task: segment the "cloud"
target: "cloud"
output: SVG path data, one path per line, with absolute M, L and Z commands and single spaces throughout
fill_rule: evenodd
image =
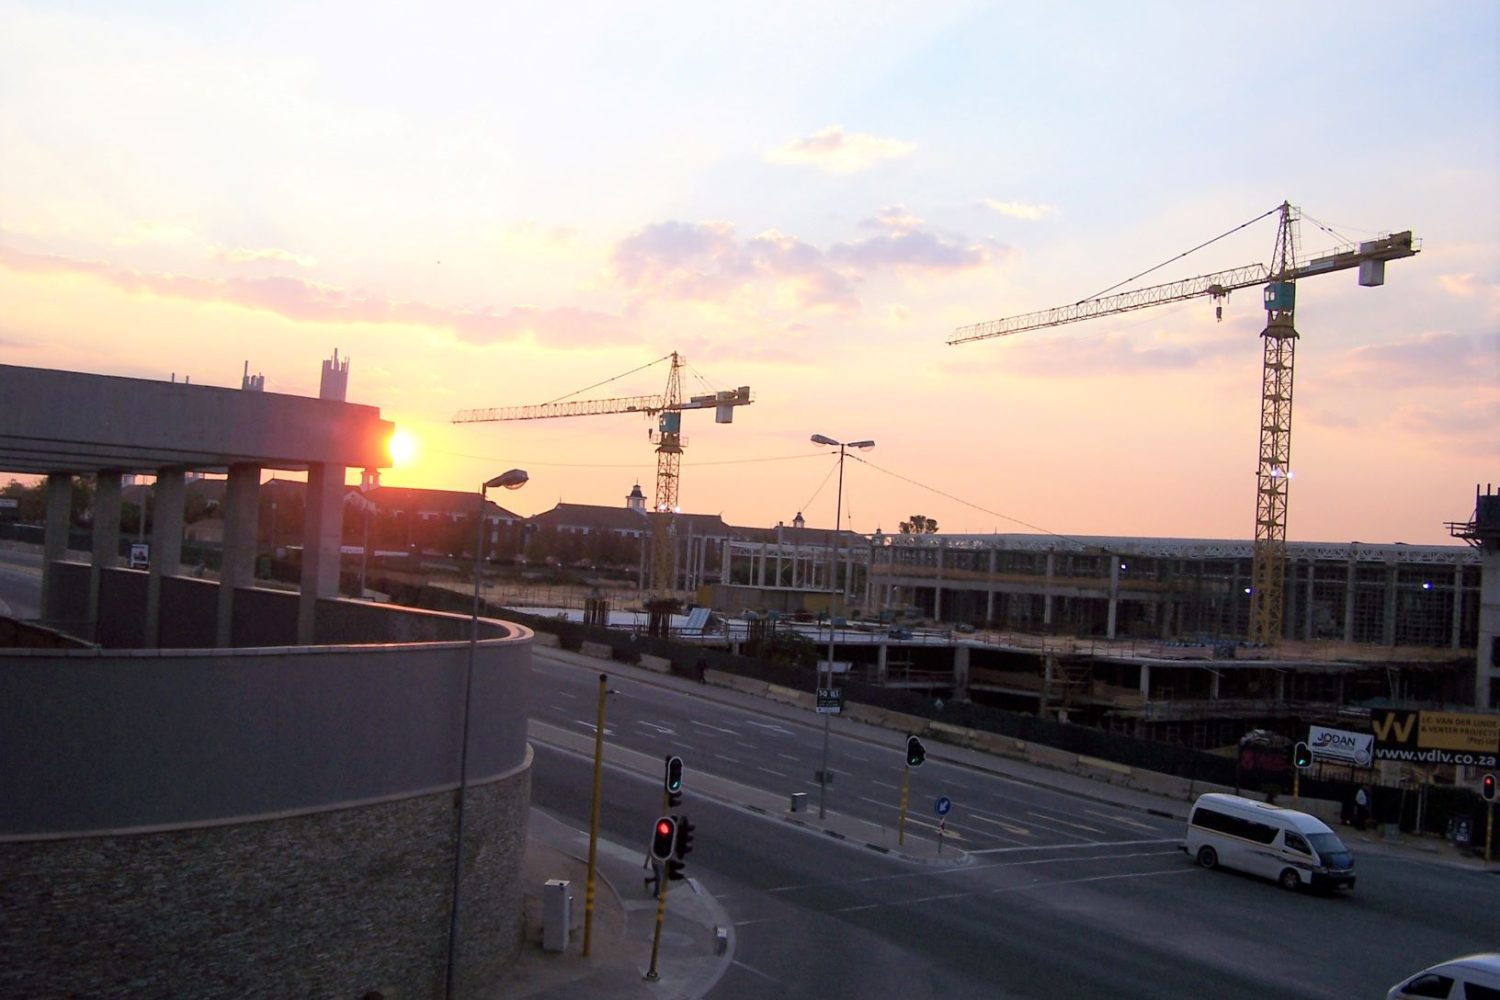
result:
M 1013 201 L 1002 201 L 987 198 L 980 201 L 981 205 L 999 214 L 1013 218 L 1031 221 L 1038 221 L 1046 217 L 1058 213 L 1058 208 L 1045 204 L 1031 204 Z
M 829 258 L 840 263 L 868 269 L 899 268 L 934 270 L 960 270 L 987 266 L 991 261 L 993 248 L 982 244 L 965 243 L 958 237 L 925 229 L 923 220 L 898 205 L 881 210 L 876 216 L 861 223 L 862 227 L 882 230 L 881 235 L 853 243 L 837 244 L 829 250 Z
M 1472 337 L 1450 332 L 1429 332 L 1401 340 L 1357 347 L 1348 351 L 1327 377 L 1329 383 L 1367 390 L 1373 387 L 1398 388 L 1417 386 L 1492 386 L 1500 381 L 1500 334 L 1485 334 Z
M 212 258 L 218 262 L 230 264 L 252 264 L 264 262 L 289 263 L 300 267 L 309 268 L 316 265 L 315 259 L 307 256 L 276 248 L 251 249 L 245 248 L 230 248 L 220 247 L 213 252 Z
M 288 276 L 213 278 L 144 272 L 113 266 L 105 262 L 28 253 L 0 246 L 0 268 L 26 273 L 84 274 L 124 291 L 186 302 L 222 303 L 269 312 L 291 321 L 335 325 L 364 324 L 425 327 L 448 330 L 461 340 L 478 344 L 514 340 L 528 335 L 568 344 L 607 343 L 618 339 L 626 329 L 620 317 L 574 308 L 513 307 L 505 310 L 458 310 L 416 301 L 399 301 Z
M 719 301 L 751 291 L 759 282 L 778 287 L 796 304 L 844 310 L 858 308 L 854 280 L 829 266 L 822 251 L 793 237 L 771 231 L 741 242 L 731 223 L 714 221 L 697 223 L 671 221 L 649 225 L 618 242 L 611 261 L 616 278 L 631 289 L 699 301 Z
M 895 139 L 875 136 L 863 133 L 845 133 L 841 125 L 833 125 L 811 135 L 794 141 L 765 155 L 767 162 L 798 166 L 812 166 L 830 173 L 845 174 L 866 170 L 883 161 L 907 156 L 916 149 L 916 145 Z

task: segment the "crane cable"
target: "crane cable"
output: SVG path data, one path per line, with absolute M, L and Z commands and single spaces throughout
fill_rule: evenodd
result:
M 636 373 L 670 358 L 670 354 L 639 367 L 602 381 L 556 398 L 539 405 L 550 405 L 591 390 Z
M 1267 212 L 1197 246 L 1130 277 L 1081 300 L 1078 304 L 1090 301 L 1131 283 L 1168 265 L 1252 225 L 1280 211 L 1282 207 L 1279 205 Z

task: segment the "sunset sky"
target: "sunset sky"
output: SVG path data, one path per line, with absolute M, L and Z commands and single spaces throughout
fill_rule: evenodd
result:
M 809 435 L 878 442 L 845 465 L 844 526 L 890 532 L 914 512 L 936 518 L 943 531 L 1240 538 L 1253 536 L 1263 313 L 1256 288 L 1235 293 L 1218 324 L 1206 298 L 956 347 L 944 343 L 957 326 L 1075 302 L 1168 261 L 1136 284 L 1164 282 L 1271 259 L 1274 216 L 1178 261 L 1174 258 L 1288 201 L 1302 209 L 1301 248 L 1307 255 L 1408 228 L 1423 242 L 1420 255 L 1388 264 L 1384 288 L 1360 288 L 1352 270 L 1300 282 L 1289 539 L 1451 544 L 1444 522 L 1469 518 L 1476 483 L 1500 483 L 1500 3 L 899 3 L 32 3 L 0 0 L 0 363 L 237 386 L 246 361 L 272 391 L 316 396 L 322 359 L 350 357 L 349 400 L 374 405 L 420 442 L 414 462 L 384 474 L 386 484 L 465 490 L 514 465 L 532 481 L 502 502 L 527 515 L 565 501 L 619 505 L 636 481 L 651 495 L 657 462 L 641 415 L 452 426 L 459 409 L 662 392 L 671 350 L 686 356 L 684 395 L 749 385 L 756 401 L 719 426 L 708 411 L 684 414 L 681 506 L 743 525 L 835 520 L 837 461 Z

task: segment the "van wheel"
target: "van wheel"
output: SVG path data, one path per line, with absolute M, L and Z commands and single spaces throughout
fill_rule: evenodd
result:
M 1202 846 L 1197 855 L 1197 862 L 1202 868 L 1211 870 L 1218 866 L 1218 859 L 1216 851 L 1211 846 Z
M 1284 888 L 1290 891 L 1295 891 L 1301 888 L 1301 879 L 1295 870 L 1288 868 L 1281 873 L 1279 880 L 1280 885 Z

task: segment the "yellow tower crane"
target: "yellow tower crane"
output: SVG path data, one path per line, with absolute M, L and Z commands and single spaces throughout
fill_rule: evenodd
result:
M 682 399 L 680 370 L 686 361 L 675 351 L 615 379 L 661 362 L 671 360 L 664 394 L 587 400 L 561 400 L 534 405 L 461 410 L 452 418 L 453 423 L 475 423 L 638 412 L 656 418 L 657 468 L 655 500 L 651 516 L 652 551 L 650 588 L 659 595 L 674 590 L 672 520 L 679 509 L 678 497 L 680 457 L 684 446 L 680 429 L 682 411 L 713 408 L 717 423 L 733 423 L 733 408 L 752 402 L 749 386 Z
M 1256 526 L 1253 553 L 1249 636 L 1252 642 L 1269 643 L 1282 636 L 1287 494 L 1289 482 L 1294 359 L 1297 333 L 1293 325 L 1296 280 L 1328 272 L 1358 268 L 1360 286 L 1382 286 L 1385 262 L 1415 255 L 1421 249 L 1409 230 L 1297 261 L 1299 214 L 1286 202 L 1230 232 L 1279 213 L 1278 231 L 1271 265 L 1256 264 L 1160 285 L 1111 294 L 1100 293 L 1075 304 L 957 328 L 947 342 L 952 345 L 1062 325 L 1208 295 L 1216 302 L 1216 316 L 1222 319 L 1222 302 L 1232 291 L 1263 284 L 1267 324 L 1263 334 L 1262 396 L 1257 477 Z

